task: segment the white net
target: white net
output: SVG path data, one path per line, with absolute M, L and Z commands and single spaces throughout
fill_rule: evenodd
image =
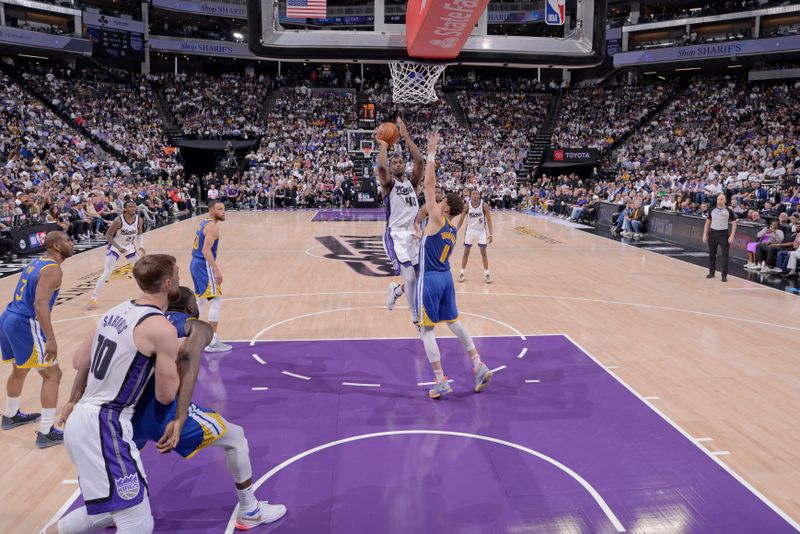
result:
M 438 97 L 435 88 L 436 83 L 447 65 L 425 64 L 409 62 L 389 62 L 393 82 L 392 89 L 393 101 L 397 103 L 425 104 L 437 101 Z

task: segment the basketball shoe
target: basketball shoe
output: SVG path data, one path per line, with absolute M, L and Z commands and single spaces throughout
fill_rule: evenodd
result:
M 41 414 L 37 413 L 26 414 L 18 410 L 16 414 L 12 417 L 2 416 L 2 429 L 7 430 L 35 422 L 39 419 Z
M 280 519 L 286 514 L 287 510 L 284 505 L 271 505 L 266 501 L 260 501 L 256 509 L 251 512 L 246 513 L 239 511 L 235 526 L 237 530 L 249 530 L 263 524 L 267 524 L 272 523 Z
M 206 347 L 203 351 L 213 353 L 222 352 L 226 352 L 232 350 L 232 346 L 228 344 L 224 343 L 220 341 L 216 341 Z
M 442 382 L 436 384 L 433 388 L 429 390 L 429 397 L 432 399 L 437 399 L 444 395 L 452 393 L 452 389 L 446 376 L 444 379 Z
M 36 446 L 41 449 L 48 448 L 54 446 L 59 445 L 64 443 L 64 432 L 54 427 L 51 427 L 49 433 L 45 434 L 41 432 L 37 432 Z
M 477 394 L 487 387 L 493 375 L 491 370 L 483 363 L 481 363 L 476 370 L 475 379 L 475 385 L 474 390 Z
M 396 290 L 402 287 L 400 284 L 393 282 L 388 285 L 387 299 L 386 304 L 389 311 L 393 310 L 393 309 L 402 292 L 398 295 Z

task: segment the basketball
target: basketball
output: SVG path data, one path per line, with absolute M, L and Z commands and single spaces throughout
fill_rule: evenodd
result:
M 376 138 L 379 140 L 385 141 L 388 145 L 392 146 L 398 141 L 400 137 L 400 133 L 398 128 L 395 124 L 390 122 L 386 122 L 381 124 L 376 131 Z

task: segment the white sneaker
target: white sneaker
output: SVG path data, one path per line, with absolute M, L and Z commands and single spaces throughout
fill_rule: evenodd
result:
M 761 267 L 760 268 L 760 273 L 762 274 L 766 274 L 770 272 L 770 269 L 765 265 Z
M 458 276 L 457 282 L 464 282 L 465 280 L 465 274 L 464 272 L 460 272 Z
M 239 512 L 235 526 L 236 530 L 249 530 L 263 524 L 267 524 L 272 523 L 280 519 L 286 514 L 287 510 L 284 505 L 271 505 L 266 501 L 260 501 L 258 506 L 253 512 L 247 513 Z
M 770 268 L 769 272 L 775 274 L 779 274 L 783 272 L 783 270 L 782 269 L 778 267 L 775 267 L 771 269 Z
M 750 270 L 760 270 L 760 265 L 755 263 L 749 263 L 745 265 L 745 269 Z
M 386 304 L 388 310 L 391 311 L 395 305 L 400 295 L 397 294 L 396 290 L 402 286 L 400 284 L 393 282 L 389 284 L 388 289 Z
M 490 273 L 485 273 L 484 277 L 485 283 L 490 284 L 492 283 L 492 281 Z
M 204 352 L 210 352 L 214 353 L 219 352 L 224 352 L 232 350 L 232 346 L 228 344 L 224 343 L 220 341 L 218 341 L 204 348 Z

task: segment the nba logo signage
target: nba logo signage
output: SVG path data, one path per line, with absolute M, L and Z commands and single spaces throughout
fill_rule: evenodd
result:
M 565 0 L 545 0 L 545 21 L 547 25 L 564 25 L 565 17 Z
M 553 153 L 553 161 L 564 161 L 565 159 L 565 155 L 564 150 L 554 150 Z

